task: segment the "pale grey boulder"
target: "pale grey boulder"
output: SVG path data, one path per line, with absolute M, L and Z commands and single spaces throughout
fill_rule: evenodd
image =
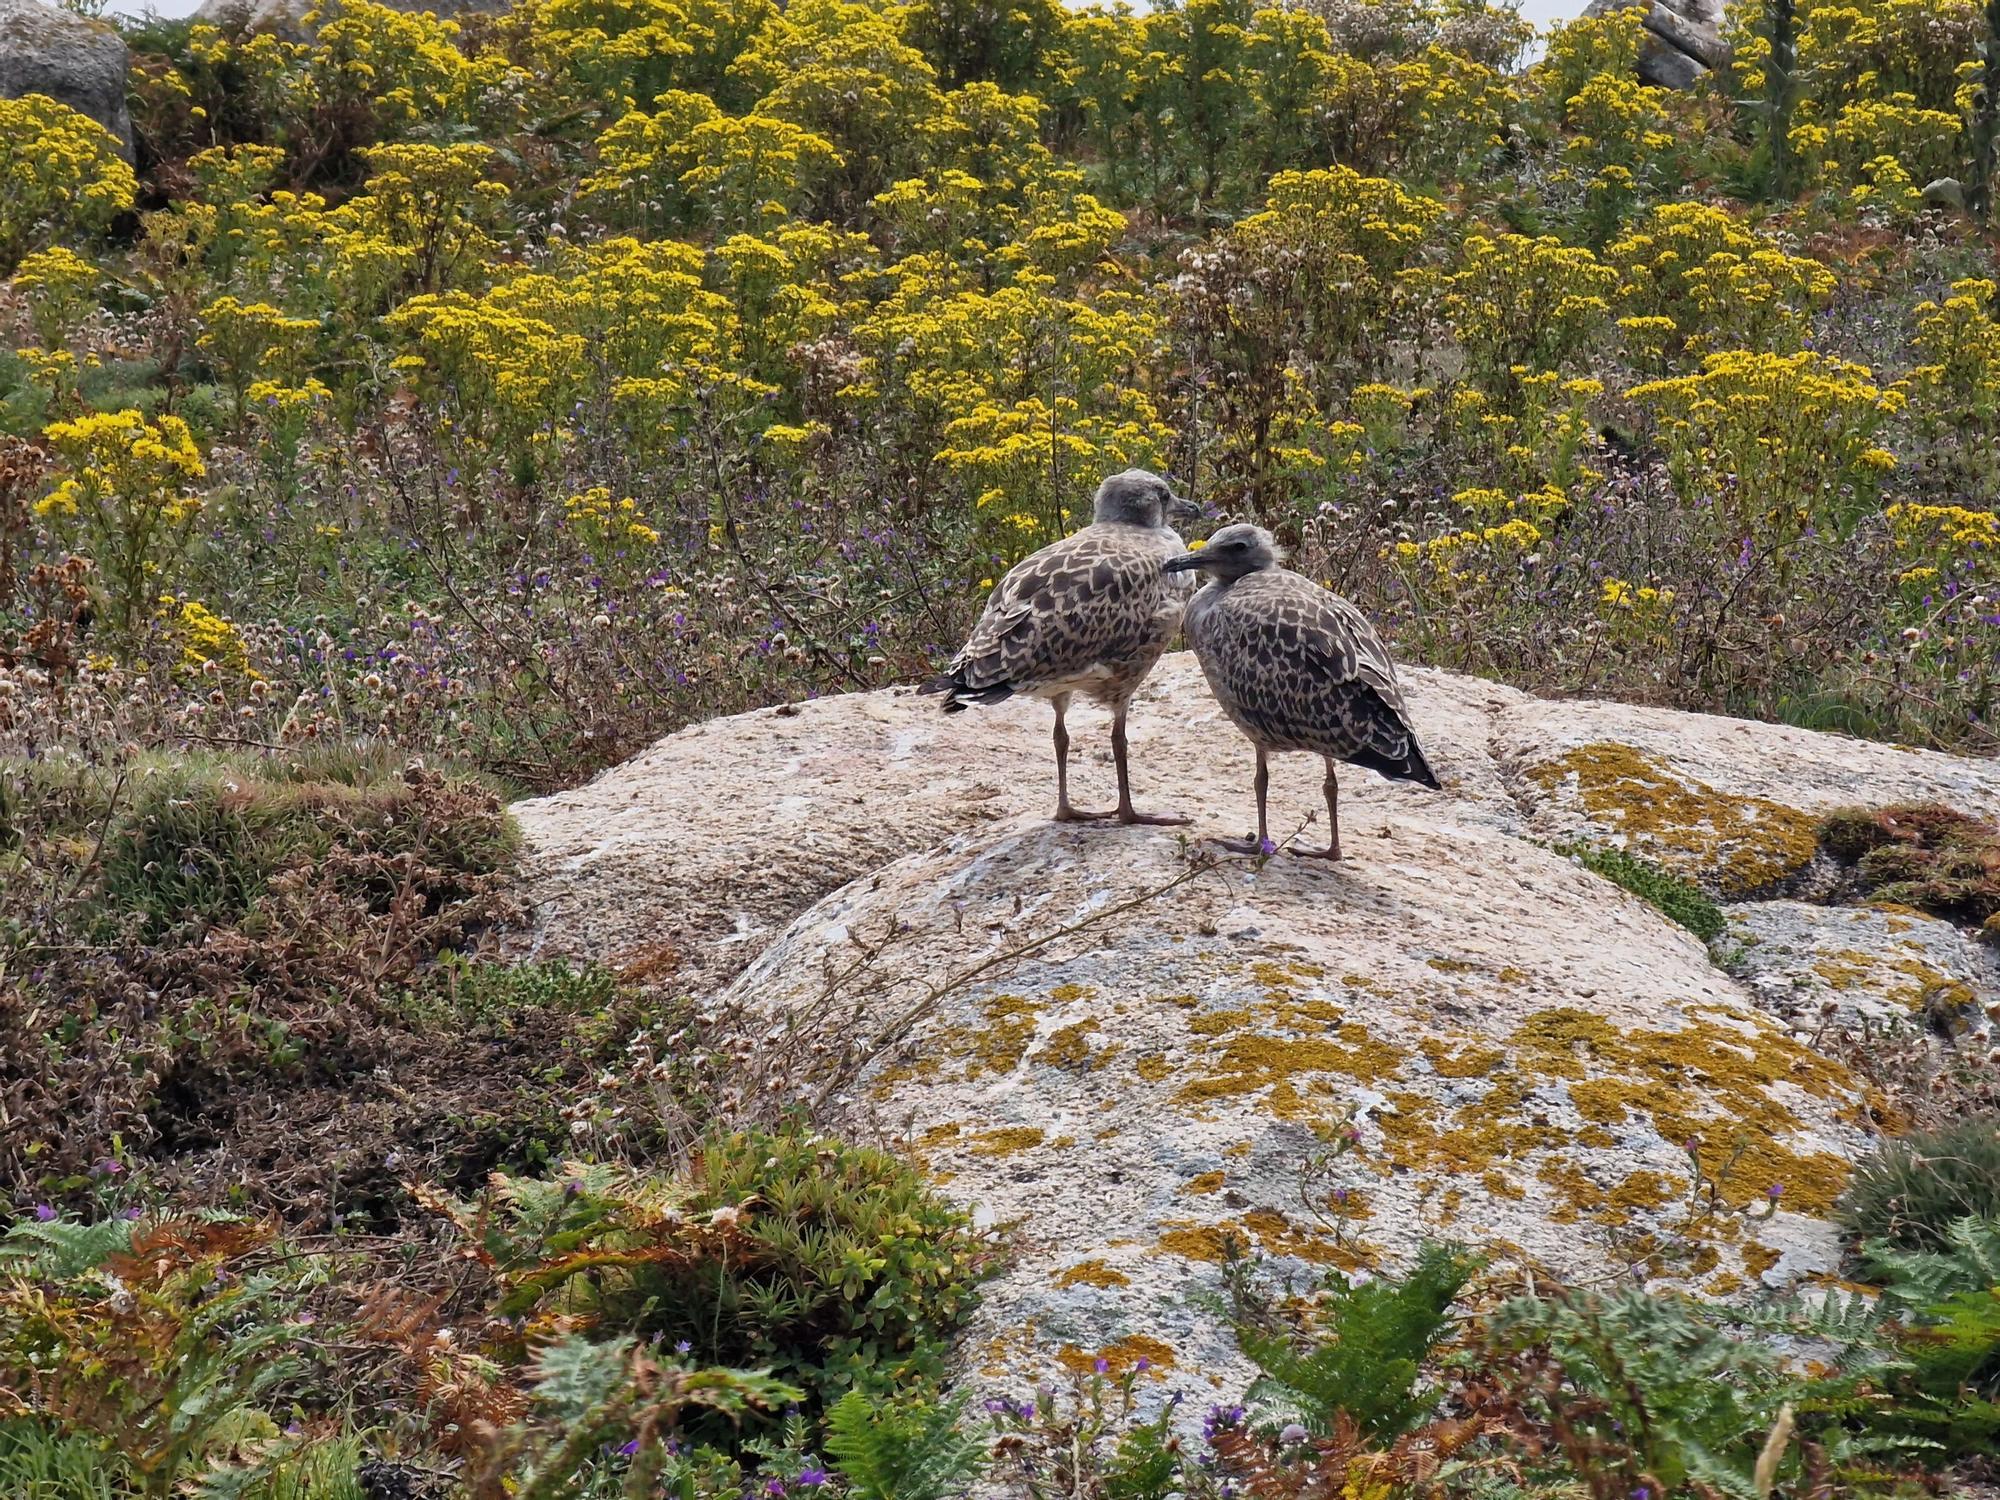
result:
M 127 100 L 128 47 L 115 28 L 106 23 L 85 19 L 39 0 L 0 0 L 0 97 L 19 98 L 33 94 L 44 95 L 99 122 L 113 135 L 127 160 L 132 158 L 133 136 Z
M 1730 53 L 1722 33 L 1723 8 L 1719 0 L 1628 0 L 1593 0 L 1584 14 L 1597 17 L 1634 6 L 1645 9 L 1645 33 L 1637 66 L 1638 76 L 1647 84 L 1670 89 L 1689 89 L 1713 71 L 1726 66 Z
M 319 7 L 321 0 L 205 0 L 192 17 L 198 23 L 211 25 L 232 36 L 265 31 L 296 41 L 305 35 L 303 16 Z M 415 13 L 429 11 L 447 20 L 474 12 L 492 12 L 507 9 L 507 0 L 380 0 L 393 9 Z

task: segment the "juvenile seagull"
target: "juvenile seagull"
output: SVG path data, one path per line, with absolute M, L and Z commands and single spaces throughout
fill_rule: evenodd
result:
M 1238 853 L 1269 850 L 1266 813 L 1269 753 L 1310 752 L 1325 758 L 1324 789 L 1330 824 L 1330 845 L 1313 857 L 1341 858 L 1335 761 L 1344 760 L 1434 788 L 1439 786 L 1415 737 L 1387 650 L 1366 618 L 1347 600 L 1286 569 L 1270 532 L 1242 523 L 1218 530 L 1203 549 L 1169 560 L 1168 572 L 1204 571 L 1214 576 L 1187 607 L 1186 632 L 1218 704 L 1256 747 L 1257 842 L 1225 842 Z
M 1047 699 L 1054 708 L 1059 823 L 1114 817 L 1121 823 L 1169 824 L 1186 822 L 1185 818 L 1137 813 L 1130 797 L 1126 724 L 1129 701 L 1179 629 L 1189 591 L 1186 581 L 1163 571 L 1167 560 L 1185 551 L 1185 543 L 1166 523 L 1169 515 L 1185 519 L 1199 514 L 1199 508 L 1177 496 L 1163 477 L 1133 468 L 1105 479 L 1095 494 L 1093 524 L 1017 563 L 991 593 L 981 619 L 945 674 L 924 685 L 923 692 L 945 692 L 947 714 L 1021 694 Z M 1080 692 L 1110 707 L 1119 802 L 1113 813 L 1081 812 L 1068 800 L 1065 714 L 1072 695 Z

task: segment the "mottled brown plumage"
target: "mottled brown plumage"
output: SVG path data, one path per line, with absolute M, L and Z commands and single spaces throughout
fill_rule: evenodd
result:
M 1141 469 L 1107 477 L 1096 493 L 1092 525 L 1023 559 L 994 588 L 979 623 L 944 675 L 925 685 L 924 692 L 946 692 L 945 712 L 996 702 L 1018 694 L 1046 698 L 1055 709 L 1054 741 L 1058 774 L 1058 821 L 1114 816 L 1123 822 L 1184 822 L 1135 812 L 1130 795 L 1125 721 L 1130 700 L 1178 631 L 1188 595 L 1187 581 L 1164 571 L 1165 562 L 1185 550 L 1180 537 L 1165 524 L 1169 512 L 1193 510 L 1159 477 Z M 1066 710 L 1075 693 L 1082 693 L 1113 709 L 1112 742 L 1119 786 L 1116 814 L 1084 813 L 1071 806 L 1068 796 Z
M 1366 618 L 1348 601 L 1284 567 L 1269 532 L 1239 524 L 1218 531 L 1205 548 L 1169 562 L 1169 571 L 1207 571 L 1214 576 L 1187 608 L 1187 636 L 1219 705 L 1257 748 L 1258 842 L 1233 846 L 1247 850 L 1268 849 L 1266 800 L 1269 753 L 1309 752 L 1325 758 L 1330 840 L 1323 857 L 1340 858 L 1335 761 L 1358 763 L 1390 777 L 1439 786 L 1415 737 L 1387 650 Z

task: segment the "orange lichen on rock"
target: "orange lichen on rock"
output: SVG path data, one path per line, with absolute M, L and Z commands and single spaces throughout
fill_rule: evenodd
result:
M 1707 883 L 1726 896 L 1741 896 L 1768 887 L 1803 868 L 1818 850 L 1818 819 L 1807 813 L 1763 797 L 1734 797 L 1678 773 L 1632 747 L 1611 741 L 1581 745 L 1528 769 L 1527 775 L 1549 791 L 1560 791 L 1574 778 L 1577 797 L 1586 816 L 1609 832 L 1623 835 L 1634 852 L 1656 859 L 1688 878 Z
M 1082 1284 L 1106 1290 L 1130 1284 L 1130 1277 L 1099 1260 L 1089 1259 L 1067 1268 L 1053 1277 L 1053 1285 L 1062 1290 Z
M 1006 1156 L 1041 1145 L 1045 1138 L 1045 1132 L 1035 1127 L 1007 1127 L 977 1134 L 968 1138 L 970 1151 L 977 1156 Z
M 1160 1340 L 1135 1333 L 1119 1339 L 1091 1353 L 1079 1349 L 1073 1345 L 1065 1345 L 1057 1354 L 1057 1361 L 1074 1373 L 1084 1375 L 1096 1373 L 1101 1362 L 1107 1375 L 1120 1376 L 1142 1367 L 1156 1378 L 1164 1378 L 1164 1371 L 1175 1364 L 1175 1356 L 1171 1347 Z

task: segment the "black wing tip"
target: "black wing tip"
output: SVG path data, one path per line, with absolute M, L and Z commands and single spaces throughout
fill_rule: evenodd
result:
M 976 689 L 971 687 L 955 675 L 945 674 L 932 679 L 919 686 L 918 693 L 924 695 L 944 693 L 949 695 L 942 709 L 947 714 L 962 712 L 969 706 L 997 703 L 1011 697 L 1014 690 L 1011 684 L 1003 683 Z
M 1443 790 L 1442 785 L 1429 765 L 1421 749 L 1412 740 L 1408 752 L 1400 757 L 1394 757 L 1369 749 L 1350 757 L 1352 762 L 1376 771 L 1392 780 L 1409 780 L 1433 790 Z

